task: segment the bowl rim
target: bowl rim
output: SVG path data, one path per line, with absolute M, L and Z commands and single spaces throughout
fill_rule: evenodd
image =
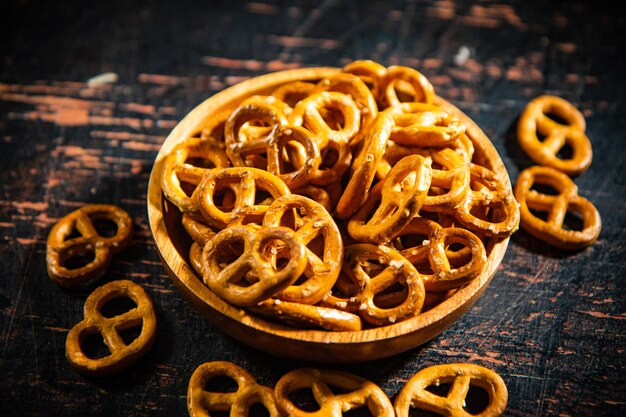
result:
M 193 109 L 177 124 L 164 141 L 154 162 L 149 181 L 147 200 L 149 224 L 158 254 L 172 280 L 200 313 L 224 332 L 249 345 L 281 356 L 274 346 L 259 346 L 253 341 L 241 339 L 247 328 L 254 334 L 270 335 L 269 340 L 286 340 L 311 344 L 347 346 L 368 345 L 400 338 L 407 338 L 405 342 L 388 354 L 381 353 L 378 357 L 385 357 L 413 348 L 435 337 L 460 318 L 482 294 L 492 279 L 505 254 L 509 238 L 492 239 L 491 251 L 488 257 L 487 266 L 481 275 L 457 291 L 443 302 L 421 314 L 403 321 L 384 326 L 356 331 L 331 331 L 311 329 L 297 329 L 269 321 L 227 303 L 215 295 L 202 281 L 174 246 L 168 234 L 163 211 L 165 207 L 160 178 L 165 157 L 178 142 L 192 135 L 211 113 L 211 107 L 223 109 L 258 91 L 271 88 L 287 82 L 299 80 L 317 80 L 339 72 L 340 68 L 324 67 L 315 67 L 288 70 L 258 76 L 232 86 L 208 98 Z M 436 102 L 462 120 L 477 151 L 484 153 L 490 162 L 490 167 L 510 191 L 511 185 L 506 168 L 492 143 L 480 128 L 471 119 L 455 106 L 436 95 Z M 354 357 L 348 356 L 345 361 L 362 360 L 356 352 Z M 243 327 L 232 329 L 238 323 Z

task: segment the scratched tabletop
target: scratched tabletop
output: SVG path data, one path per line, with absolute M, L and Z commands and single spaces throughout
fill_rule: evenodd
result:
M 510 392 L 506 416 L 626 416 L 626 178 L 626 26 L 624 14 L 602 2 L 468 1 L 342 1 L 246 2 L 140 1 L 38 2 L 26 0 L 1 2 L 0 81 L 0 413 L 4 416 L 186 416 L 186 388 L 193 369 L 205 361 L 229 360 L 247 369 L 263 384 L 273 386 L 284 373 L 311 363 L 281 359 L 240 344 L 205 321 L 177 291 L 159 260 L 147 221 L 147 184 L 154 159 L 167 134 L 191 109 L 218 91 L 248 78 L 274 71 L 311 66 L 341 66 L 355 59 L 372 59 L 383 64 L 412 66 L 428 76 L 439 95 L 455 103 L 481 126 L 499 151 L 513 182 L 530 161 L 521 150 L 514 131 L 523 106 L 540 94 L 553 94 L 567 99 L 583 112 L 595 158 L 590 168 L 574 179 L 581 195 L 596 204 L 604 226 L 595 245 L 578 252 L 556 250 L 520 230 L 512 238 L 505 257 L 487 291 L 459 321 L 428 343 L 400 355 L 373 362 L 336 366 L 375 381 L 392 399 L 414 373 L 429 365 L 463 361 L 490 367 L 502 376 Z M 83 318 L 84 299 L 95 287 L 120 278 L 142 284 L 154 301 L 158 317 L 158 335 L 153 350 L 133 366 L 111 377 L 91 378 L 79 375 L 65 359 L 65 340 L 70 329 Z M 117 204 L 134 217 L 134 239 L 96 283 L 80 290 L 65 291 L 47 277 L 45 265 L 46 239 L 52 225 L 64 215 L 87 203 Z

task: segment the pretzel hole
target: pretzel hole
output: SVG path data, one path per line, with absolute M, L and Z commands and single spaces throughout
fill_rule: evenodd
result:
M 105 304 L 100 307 L 99 311 L 102 316 L 108 318 L 112 318 L 123 314 L 138 307 L 135 301 L 128 297 L 124 296 L 120 296 L 107 301 Z
M 374 414 L 368 409 L 367 405 L 363 405 L 358 408 L 352 409 L 348 411 L 342 413 L 342 417 L 374 417 L 378 415 L 379 414 Z M 349 392 L 351 391 L 346 391 Z
M 185 160 L 185 164 L 188 164 L 194 166 L 194 167 L 210 169 L 210 168 L 214 168 L 217 166 L 210 159 L 201 157 L 189 157 Z
M 71 254 L 66 258 L 62 259 L 62 266 L 69 270 L 78 269 L 88 265 L 95 260 L 95 252 L 86 248 L 82 250 L 78 251 Z
M 325 245 L 325 240 L 324 236 L 321 234 L 317 236 L 306 245 L 309 250 L 319 258 L 323 260 Z
M 142 329 L 142 325 L 137 325 L 139 326 L 134 326 L 129 328 L 123 329 L 117 329 L 117 332 L 127 346 L 133 343 L 141 334 Z
M 247 415 L 249 416 L 260 417 L 270 417 L 270 414 L 268 410 L 259 399 L 259 402 L 254 403 L 249 406 Z
M 93 219 L 92 223 L 97 233 L 102 237 L 108 238 L 113 237 L 118 233 L 118 227 L 117 223 L 110 219 L 105 218 Z
M 539 210 L 531 208 L 529 208 L 529 210 L 533 216 L 545 222 L 549 221 L 548 220 L 549 212 L 544 210 Z
M 75 226 L 71 228 L 70 233 L 63 237 L 63 241 L 67 241 L 73 239 L 82 237 L 82 235 Z
M 229 393 L 233 393 L 238 391 L 239 387 L 237 383 L 233 378 L 225 376 L 217 376 L 209 379 L 208 380 L 203 388 L 206 392 Z M 211 415 L 213 415 L 213 411 L 211 411 Z M 226 411 L 226 416 L 229 415 Z
M 257 205 L 269 205 L 274 201 L 274 197 L 267 191 L 260 188 L 257 188 L 255 195 L 255 200 L 254 204 Z
M 262 257 L 267 261 L 272 263 L 276 270 L 281 270 L 288 264 L 290 259 L 289 254 L 289 248 L 285 242 L 279 239 L 269 239 L 261 246 L 260 250 Z
M 535 182 L 532 186 L 531 189 L 539 193 L 547 195 L 558 196 L 560 193 L 556 188 L 548 184 L 539 183 Z
M 406 299 L 408 294 L 406 289 L 400 282 L 395 282 L 389 287 L 374 296 L 373 301 L 375 306 L 379 308 L 387 309 L 394 308 L 402 304 Z
M 561 125 L 566 126 L 570 126 L 571 124 L 568 120 L 564 118 L 557 113 L 549 110 L 549 111 L 545 112 L 544 115 L 553 121 Z
M 390 83 L 390 88 L 394 91 L 395 95 L 400 102 L 410 102 L 417 101 L 417 94 L 414 88 L 408 82 L 401 80 L 397 80 Z
M 425 389 L 435 395 L 442 397 L 447 397 L 448 394 L 453 384 L 449 383 L 439 383 L 437 380 L 435 383 L 428 386 Z
M 331 129 L 336 131 L 340 131 L 344 128 L 345 124 L 345 120 L 343 112 L 337 109 L 330 107 L 325 107 L 320 110 L 320 114 L 325 122 Z
M 490 402 L 490 398 L 488 392 L 484 389 L 478 386 L 474 385 L 470 385 L 470 386 L 465 399 L 465 411 L 473 415 L 479 414 L 485 410 L 488 406 Z
M 213 197 L 213 202 L 215 206 L 222 211 L 227 212 L 232 211 L 237 197 L 235 192 L 229 187 L 220 187 L 215 190 Z
M 578 211 L 568 210 L 565 215 L 564 220 L 562 227 L 564 230 L 577 231 L 582 231 L 584 228 L 584 220 L 582 216 Z
M 183 192 L 184 192 L 186 196 L 190 198 L 197 187 L 197 184 L 193 184 L 185 181 L 179 178 L 180 187 Z
M 416 233 L 410 233 L 405 235 L 400 236 L 394 239 L 394 248 L 397 250 L 403 250 L 411 248 L 416 248 L 424 245 L 424 241 L 428 243 L 429 239 L 428 235 Z
M 301 410 L 308 412 L 318 411 L 320 407 L 315 398 L 313 394 L 312 389 L 307 387 L 308 388 L 303 388 L 290 392 L 288 395 L 289 400 L 297 407 Z
M 328 169 L 332 169 L 337 163 L 339 159 L 339 153 L 337 149 L 329 147 L 325 147 L 321 152 L 321 161 L 319 167 L 320 170 Z
M 556 155 L 556 157 L 563 160 L 567 160 L 572 159 L 573 155 L 573 149 L 571 145 L 570 144 L 566 142 L 559 150 Z
M 80 346 L 82 351 L 88 358 L 93 359 L 101 359 L 112 355 L 108 347 L 105 343 L 103 338 L 101 334 L 95 330 L 92 332 L 90 332 L 82 337 L 80 342 Z

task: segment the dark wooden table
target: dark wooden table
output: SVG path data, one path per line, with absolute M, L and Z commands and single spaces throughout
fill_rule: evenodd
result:
M 244 2 L 140 1 L 2 2 L 0 56 L 0 415 L 185 416 L 187 383 L 193 370 L 204 361 L 228 360 L 246 368 L 264 384 L 273 385 L 283 373 L 308 363 L 284 360 L 247 348 L 210 325 L 182 298 L 159 262 L 148 226 L 146 208 L 147 183 L 154 157 L 166 135 L 187 112 L 211 95 L 246 78 L 277 70 L 307 66 L 340 66 L 354 59 L 374 59 L 386 65 L 401 64 L 417 68 L 430 78 L 439 95 L 454 102 L 484 129 L 502 156 L 513 181 L 530 162 L 520 149 L 515 136 L 516 119 L 527 102 L 539 94 L 555 94 L 571 101 L 585 114 L 595 157 L 590 169 L 575 179 L 581 194 L 598 206 L 604 226 L 596 245 L 579 252 L 562 252 L 539 242 L 521 230 L 514 235 L 503 263 L 485 294 L 465 316 L 436 339 L 412 351 L 385 360 L 339 367 L 374 380 L 392 398 L 413 373 L 428 365 L 458 361 L 490 366 L 504 378 L 510 394 L 507 415 L 626 416 L 626 278 L 625 256 L 626 194 L 625 168 L 626 132 L 626 26 L 624 14 L 599 2 L 469 1 L 347 1 Z M 84 300 L 93 287 L 78 291 L 63 290 L 47 277 L 44 262 L 47 233 L 58 218 L 86 203 L 113 203 L 127 209 L 134 218 L 136 232 L 130 248 L 119 255 L 98 283 L 129 278 L 145 287 L 155 302 L 159 318 L 158 338 L 153 350 L 136 365 L 119 374 L 101 379 L 81 377 L 65 359 L 65 339 L 70 328 L 81 319 Z

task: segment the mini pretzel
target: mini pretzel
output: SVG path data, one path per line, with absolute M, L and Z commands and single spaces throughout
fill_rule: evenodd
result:
M 342 142 L 349 142 L 359 131 L 361 114 L 359 109 L 354 101 L 349 95 L 336 92 L 328 92 L 324 91 L 310 96 L 298 103 L 295 107 L 290 117 L 290 123 L 297 126 L 302 126 L 316 134 L 319 140 L 318 146 L 321 148 L 325 147 L 327 141 Z M 324 109 L 328 109 L 340 112 L 342 116 L 342 123 L 338 126 L 330 126 L 322 115 Z
M 412 155 L 402 159 L 392 169 L 385 180 L 375 186 L 365 203 L 350 220 L 348 224 L 348 231 L 353 238 L 360 241 L 385 244 L 402 230 L 419 211 L 425 199 L 431 184 L 432 172 L 430 161 L 418 155 Z M 379 200 L 381 202 L 376 209 L 375 206 Z
M 286 415 L 294 417 L 342 417 L 344 412 L 364 407 L 368 409 L 373 417 L 394 417 L 394 411 L 389 399 L 383 391 L 375 384 L 365 379 L 349 373 L 335 370 L 324 370 L 309 368 L 301 368 L 285 374 L 277 383 L 274 390 L 277 406 Z M 306 388 L 310 388 L 316 401 L 320 408 L 316 411 L 304 411 L 296 406 L 289 397 L 291 393 Z M 347 392 L 339 394 L 334 394 L 330 387 L 335 387 Z
M 465 200 L 455 209 L 455 216 L 463 225 L 469 229 L 491 237 L 505 237 L 510 235 L 518 229 L 519 223 L 519 207 L 512 193 L 508 191 L 492 171 L 479 165 L 471 164 L 470 169 L 471 178 L 470 183 L 471 188 L 467 194 Z M 486 213 L 486 216 L 478 217 L 476 213 Z
M 316 85 L 309 82 L 296 81 L 284 84 L 276 88 L 272 93 L 273 96 L 290 106 L 293 107 L 299 102 L 313 94 L 316 89 Z
M 319 177 L 318 169 L 321 161 L 320 153 L 315 138 L 310 132 L 303 128 L 294 126 L 281 127 L 277 126 L 269 136 L 267 144 L 268 171 L 272 173 L 284 181 L 289 188 L 296 188 L 307 184 L 314 177 Z M 296 142 L 302 147 L 304 155 L 305 162 L 299 166 L 297 166 L 290 172 L 285 172 L 285 162 L 282 157 L 282 151 L 288 143 L 292 143 Z
M 320 149 L 321 159 L 318 169 L 313 175 L 310 183 L 321 186 L 327 186 L 331 184 L 340 182 L 341 178 L 348 169 L 352 160 L 351 148 L 348 142 L 340 142 L 328 141 L 324 148 Z
M 69 362 L 81 373 L 92 376 L 104 376 L 120 371 L 135 362 L 149 350 L 155 338 L 156 332 L 156 316 L 152 302 L 142 287 L 128 280 L 119 280 L 110 282 L 94 290 L 85 301 L 84 310 L 84 319 L 72 328 L 68 334 L 66 342 L 66 355 Z M 87 336 L 99 333 L 110 352 L 110 355 L 96 359 L 89 358 L 82 350 L 81 343 Z M 120 297 L 129 298 L 138 306 L 129 311 L 113 317 L 104 317 L 101 312 L 102 307 L 109 301 Z M 141 333 L 135 340 L 127 345 L 120 335 L 119 331 L 137 327 L 141 325 Z
M 335 308 L 284 301 L 277 299 L 269 299 L 261 302 L 256 305 L 248 307 L 248 310 L 256 314 L 300 328 L 304 327 L 306 328 L 310 327 L 332 331 L 360 331 L 362 327 L 361 320 L 358 316 L 349 312 L 338 310 Z
M 113 254 L 117 253 L 130 243 L 132 230 L 132 220 L 128 213 L 116 206 L 110 205 L 86 205 L 60 219 L 52 228 L 47 239 L 46 260 L 48 274 L 53 281 L 64 287 L 69 287 L 83 284 L 95 278 L 104 272 L 112 258 Z M 99 220 L 108 220 L 114 222 L 117 227 L 116 235 L 110 237 L 100 236 L 93 223 Z M 75 256 L 85 255 L 94 253 L 94 259 L 86 265 L 76 268 L 67 267 L 67 262 Z M 77 231 L 81 236 L 69 239 L 73 231 Z
M 161 184 L 163 192 L 167 199 L 173 203 L 184 213 L 197 213 L 198 209 L 193 200 L 184 190 L 181 183 L 185 183 L 194 187 L 198 185 L 209 168 L 230 166 L 230 162 L 224 150 L 223 144 L 212 139 L 201 139 L 192 137 L 177 145 L 165 160 Z M 199 160 L 205 162 L 200 166 L 192 163 Z
M 380 83 L 379 101 L 382 102 L 384 107 L 401 105 L 401 101 L 398 97 L 394 88 L 398 82 L 403 82 L 409 85 L 413 91 L 413 101 L 423 103 L 429 104 L 433 102 L 435 95 L 433 87 L 426 77 L 416 70 L 408 67 L 400 66 L 392 66 L 387 68 L 386 72 Z
M 276 199 L 267 211 L 263 220 L 263 227 L 274 228 L 285 224 L 289 217 L 295 216 L 294 225 L 287 225 L 294 230 L 298 240 L 307 247 L 318 237 L 323 237 L 323 246 L 319 248 L 312 248 L 306 247 L 306 268 L 304 272 L 305 280 L 297 285 L 293 285 L 279 293 L 276 297 L 283 300 L 307 304 L 314 304 L 323 298 L 333 286 L 341 269 L 343 257 L 343 245 L 341 235 L 337 226 L 330 214 L 319 204 L 305 197 L 296 195 L 290 195 Z
M 257 168 L 232 167 L 228 168 L 212 170 L 206 174 L 195 192 L 197 204 L 205 220 L 211 225 L 220 229 L 230 225 L 254 222 L 260 223 L 271 201 L 255 202 L 257 191 L 263 190 L 270 194 L 272 201 L 281 196 L 290 194 L 289 188 L 275 175 Z M 234 189 L 235 199 L 232 209 L 224 211 L 216 203 L 216 192 L 228 188 Z
M 392 131 L 390 139 L 398 143 L 410 146 L 446 146 L 451 142 L 455 140 L 465 131 L 465 127 L 456 119 L 451 116 L 440 107 L 435 105 L 415 102 L 402 103 L 384 110 L 394 118 L 395 126 Z
M 531 101 L 526 107 L 520 118 L 518 125 L 518 137 L 520 144 L 524 150 L 536 163 L 556 169 L 570 175 L 576 175 L 587 169 L 591 163 L 592 157 L 592 150 L 590 142 L 585 133 L 585 121 L 583 115 L 570 103 L 558 97 L 552 96 L 540 96 Z M 570 144 L 573 154 L 570 159 L 561 159 L 556 155 L 565 144 Z M 555 114 L 566 121 L 566 125 L 556 122 L 548 116 L 549 112 Z M 539 140 L 537 133 L 547 136 L 544 141 Z
M 425 410 L 446 416 L 455 417 L 469 417 L 475 415 L 483 417 L 497 417 L 503 414 L 507 404 L 508 396 L 506 385 L 500 376 L 494 372 L 486 368 L 471 364 L 446 364 L 428 367 L 415 374 L 405 385 L 395 399 L 394 407 L 397 417 L 408 417 L 410 408 Z M 489 402 L 486 408 L 479 414 L 471 414 L 463 408 L 470 386 L 476 386 L 485 390 L 489 396 Z M 441 384 L 452 384 L 446 397 L 437 395 L 427 390 L 429 386 L 437 386 Z
M 383 66 L 371 60 L 358 60 L 360 61 L 355 61 L 343 67 L 342 71 L 348 73 L 359 76 L 366 85 L 368 85 L 374 97 L 379 97 L 380 83 L 386 72 L 386 68 Z
M 377 166 L 384 153 L 385 147 L 393 126 L 393 118 L 388 114 L 380 113 L 376 118 L 370 127 L 366 136 L 362 142 L 362 147 L 360 153 L 354 160 L 353 165 L 354 168 L 349 181 L 337 205 L 335 213 L 338 217 L 343 219 L 348 217 L 353 214 L 366 199 L 373 180 L 375 176 Z
M 267 141 L 267 136 L 275 127 L 287 125 L 288 121 L 284 111 L 290 109 L 287 105 L 274 97 L 270 96 L 252 96 L 244 101 L 230 116 L 226 123 L 224 132 L 226 145 L 226 152 L 234 166 L 246 166 L 244 155 L 259 148 L 264 149 Z M 252 122 L 263 124 L 254 128 L 249 128 L 248 133 L 255 132 L 258 134 L 247 135 L 242 133 L 242 128 Z
M 601 229 L 601 218 L 595 206 L 588 200 L 578 195 L 578 188 L 568 176 L 552 168 L 535 166 L 525 170 L 519 175 L 515 189 L 515 195 L 520 205 L 521 219 L 523 228 L 534 236 L 555 246 L 566 249 L 578 249 L 591 245 L 596 241 Z M 562 229 L 566 214 L 570 209 L 582 215 L 583 225 L 582 230 L 578 231 Z M 559 195 L 547 195 L 531 189 L 536 184 L 542 184 L 550 186 L 558 191 Z M 530 210 L 548 212 L 547 222 L 536 216 Z
M 487 260 L 484 245 L 478 237 L 466 229 L 450 227 L 444 228 L 434 221 L 421 217 L 414 219 L 400 232 L 399 236 L 414 234 L 427 236 L 427 242 L 415 247 L 403 247 L 400 253 L 415 266 L 427 258 L 432 272 L 431 274 L 421 273 L 427 291 L 444 291 L 462 286 L 480 275 L 485 269 Z M 469 249 L 469 260 L 459 267 L 452 266 L 446 250 L 447 245 L 458 243 Z
M 190 417 L 210 417 L 210 412 L 230 412 L 230 417 L 247 417 L 251 406 L 255 404 L 261 404 L 271 417 L 279 417 L 280 415 L 275 403 L 272 390 L 257 383 L 253 376 L 242 368 L 230 362 L 216 361 L 205 363 L 196 368 L 189 381 L 187 396 L 187 405 Z M 222 377 L 232 379 L 237 385 L 237 390 L 233 392 L 208 392 L 205 387 L 210 380 Z
M 346 247 L 345 254 L 344 272 L 351 278 L 357 289 L 356 293 L 350 294 L 346 299 L 332 294 L 324 299 L 323 304 L 343 310 L 357 312 L 366 322 L 379 326 L 397 322 L 419 314 L 424 304 L 425 292 L 423 280 L 419 273 L 407 259 L 393 249 L 383 246 L 368 244 L 358 244 Z M 397 283 L 406 287 L 406 296 L 402 302 L 392 307 L 382 308 L 375 303 L 375 296 Z M 373 261 L 380 263 L 375 271 L 368 270 L 367 264 Z
M 238 306 L 246 306 L 256 304 L 270 297 L 283 290 L 295 282 L 303 273 L 307 265 L 306 248 L 293 231 L 285 227 L 263 228 L 256 230 L 248 226 L 231 226 L 219 232 L 205 245 L 202 255 L 202 269 L 204 281 L 214 293 L 231 304 Z M 287 264 L 279 269 L 269 254 L 276 251 L 274 246 L 277 241 L 282 242 L 281 251 L 288 260 Z M 243 244 L 243 253 L 233 262 L 222 268 L 220 260 L 226 255 L 230 255 L 233 245 Z M 258 281 L 243 286 L 244 276 L 250 271 Z

